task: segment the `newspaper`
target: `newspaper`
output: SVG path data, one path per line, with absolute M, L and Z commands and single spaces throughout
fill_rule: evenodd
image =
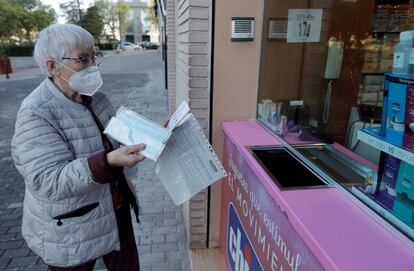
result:
M 177 109 L 170 119 L 166 128 L 147 119 L 127 108 L 121 107 L 117 112 L 116 116 L 111 119 L 104 131 L 104 133 L 121 143 L 127 145 L 145 143 L 147 148 L 139 153 L 156 162 L 155 172 L 156 174 L 176 205 L 180 205 L 210 185 L 219 180 L 227 175 L 209 142 L 205 136 L 202 129 L 194 116 L 189 111 L 188 105 L 184 102 Z

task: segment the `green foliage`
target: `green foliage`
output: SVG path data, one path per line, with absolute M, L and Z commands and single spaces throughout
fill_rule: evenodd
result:
M 123 2 L 119 2 L 121 3 L 118 3 L 117 9 L 119 25 L 119 29 L 122 37 L 122 33 L 124 33 L 130 26 L 132 22 L 129 20 L 127 20 L 127 13 L 131 10 L 129 6 L 125 3 Z
M 120 23 L 119 18 L 119 9 L 118 4 L 110 0 L 95 0 L 95 5 L 98 9 L 99 11 L 102 16 L 104 24 L 110 31 L 112 35 L 112 38 L 115 39 L 115 34 L 119 28 Z M 129 8 L 128 6 L 127 9 Z
M 72 0 L 67 2 L 60 4 L 60 9 L 62 9 L 65 14 L 66 19 L 68 23 L 76 24 L 82 26 L 82 23 L 81 25 L 83 15 L 80 6 L 83 2 L 80 0 Z
M 156 5 L 154 0 L 149 0 L 148 3 L 148 7 L 146 8 L 146 12 L 147 14 L 144 19 L 150 26 L 152 29 L 157 28 L 158 28 L 158 18 L 156 12 Z
M 127 16 L 131 9 L 128 4 L 121 1 L 116 2 L 112 0 L 96 0 L 93 6 L 89 7 L 86 11 L 82 11 L 80 7 L 82 0 L 71 0 L 61 4 L 61 9 L 65 12 L 67 21 L 81 26 L 88 30 L 94 37 L 100 36 L 104 30 L 105 26 L 109 29 L 113 39 L 115 39 L 115 32 L 123 33 L 132 26 L 133 21 L 127 18 Z
M 92 36 L 97 37 L 102 33 L 104 26 L 104 22 L 103 17 L 99 9 L 100 8 L 96 6 L 92 6 L 87 9 L 87 12 L 83 17 L 81 22 L 82 26 L 92 34 Z
M 46 26 L 54 22 L 56 17 L 56 14 L 50 6 L 43 5 L 39 0 L 0 0 L 0 42 L 3 44 L 29 42 L 29 44 L 36 33 Z
M 98 46 L 99 50 L 113 50 L 117 48 L 117 47 L 116 43 L 99 43 L 95 45 Z
M 60 8 L 62 9 L 65 14 L 67 22 L 70 23 L 79 25 L 87 30 L 96 38 L 102 34 L 104 27 L 104 19 L 102 10 L 104 6 L 100 3 L 96 4 L 90 7 L 85 11 L 81 9 L 82 0 L 73 0 L 60 4 Z M 98 3 L 99 1 L 95 2 Z
M 18 12 L 16 6 L 9 1 L 7 0 L 0 0 L 0 15 L 1 13 L 0 20 L 0 39 L 6 39 L 13 35 L 14 33 L 18 28 L 19 24 L 18 20 L 15 19 L 17 15 Z

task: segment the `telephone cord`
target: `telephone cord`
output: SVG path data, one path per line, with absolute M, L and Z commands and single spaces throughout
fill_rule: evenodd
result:
M 332 91 L 333 80 L 330 80 L 328 84 L 327 91 L 325 99 L 323 115 L 323 123 L 326 124 L 328 123 L 329 118 L 331 101 Z

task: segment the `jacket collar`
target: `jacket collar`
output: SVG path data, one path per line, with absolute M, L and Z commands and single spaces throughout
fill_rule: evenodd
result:
M 86 97 L 86 100 L 84 95 L 83 100 L 84 98 L 86 102 L 84 104 L 80 104 L 65 96 L 62 92 L 54 83 L 50 78 L 45 78 L 44 83 L 48 91 L 55 97 L 65 103 L 73 107 L 78 109 L 85 110 L 85 106 L 89 105 L 89 107 L 92 103 L 92 97 Z

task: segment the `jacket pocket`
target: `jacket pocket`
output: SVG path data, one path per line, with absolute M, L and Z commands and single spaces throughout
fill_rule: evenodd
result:
M 84 215 L 88 213 L 99 206 L 99 202 L 96 202 L 77 209 L 71 211 L 67 213 L 63 214 L 54 217 L 52 218 L 57 220 L 57 226 L 62 226 L 63 224 L 62 219 L 66 219 L 70 218 L 79 217 Z

